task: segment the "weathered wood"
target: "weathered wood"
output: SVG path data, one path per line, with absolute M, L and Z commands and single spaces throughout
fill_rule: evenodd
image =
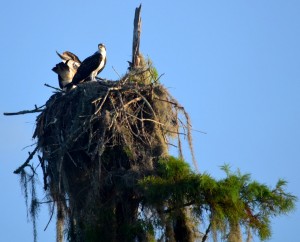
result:
M 8 116 L 17 115 L 21 115 L 31 113 L 41 112 L 45 109 L 41 109 L 46 105 L 44 105 L 40 107 L 35 107 L 35 109 L 31 110 L 25 110 L 17 112 L 4 112 L 3 115 Z
M 129 68 L 132 69 L 139 67 L 140 63 L 140 54 L 139 49 L 140 43 L 141 27 L 142 23 L 141 18 L 141 9 L 142 5 L 140 3 L 140 6 L 135 9 L 134 27 L 133 34 L 132 56 L 132 61 Z
M 33 152 L 30 153 L 29 151 L 29 155 L 27 159 L 19 168 L 14 171 L 14 174 L 19 174 L 27 165 L 28 167 L 28 165 L 30 161 L 34 156 L 38 149 L 38 147 L 37 145 Z

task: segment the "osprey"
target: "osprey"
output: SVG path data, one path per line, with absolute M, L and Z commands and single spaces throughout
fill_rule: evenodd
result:
M 78 67 L 80 66 L 81 62 L 77 56 L 71 52 L 67 51 L 63 52 L 63 54 L 59 54 L 56 50 L 57 55 L 61 58 L 64 63 L 68 60 L 73 60 L 75 65 L 79 66 Z
M 65 89 L 67 84 L 71 83 L 73 78 L 76 73 L 79 66 L 80 66 L 81 62 L 78 57 L 74 54 L 68 51 L 66 51 L 62 54 L 58 54 L 60 53 L 56 52 L 58 55 L 62 60 L 63 61 L 59 63 L 54 67 L 51 70 L 58 74 L 59 85 L 61 89 Z
M 93 55 L 88 57 L 82 62 L 73 78 L 72 82 L 67 85 L 67 88 L 71 88 L 74 85 L 87 81 L 96 81 L 96 76 L 104 69 L 106 62 L 106 49 L 104 45 L 105 44 L 99 44 L 98 47 L 98 51 L 93 54 Z

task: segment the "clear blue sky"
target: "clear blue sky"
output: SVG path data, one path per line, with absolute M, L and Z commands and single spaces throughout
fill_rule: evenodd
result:
M 234 168 L 252 174 L 253 178 L 273 187 L 279 177 L 288 180 L 288 190 L 300 197 L 299 179 L 300 161 L 300 0 L 206 1 L 131 1 L 69 1 L 39 1 L 35 0 L 21 1 L 3 1 L 0 9 L 1 83 L 0 112 L 30 109 L 37 105 L 43 105 L 52 93 L 51 89 L 44 87 L 44 82 L 58 87 L 57 76 L 50 70 L 59 60 L 54 51 L 70 50 L 83 59 L 96 51 L 98 43 L 104 42 L 107 48 L 108 62 L 101 76 L 110 79 L 118 79 L 117 74 L 113 71 L 112 66 L 121 74 L 126 73 L 127 61 L 131 59 L 132 28 L 134 9 L 142 2 L 143 31 L 141 41 L 141 52 L 151 58 L 160 73 L 165 73 L 161 81 L 186 109 L 190 114 L 194 129 L 205 131 L 206 135 L 194 132 L 194 144 L 200 171 L 206 171 L 218 178 L 223 176 L 219 167 L 227 162 Z M 27 152 L 32 150 L 22 148 L 35 142 L 31 138 L 35 125 L 35 115 L 7 117 L 0 115 L 0 188 L 2 196 L 0 202 L 0 241 L 11 242 L 19 241 L 28 242 L 33 241 L 32 225 L 27 222 L 25 204 L 20 189 L 18 177 L 11 172 L 27 159 Z M 273 236 L 269 241 L 278 242 L 286 241 L 293 242 L 299 241 L 299 228 L 300 214 L 298 208 L 294 213 L 272 220 Z M 53 221 L 46 232 L 43 231 L 49 216 L 47 207 L 43 207 L 39 216 L 38 241 L 45 242 L 55 241 L 55 227 Z

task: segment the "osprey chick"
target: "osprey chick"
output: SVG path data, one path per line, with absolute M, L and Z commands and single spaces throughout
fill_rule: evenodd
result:
M 96 81 L 96 76 L 104 69 L 106 62 L 106 49 L 104 44 L 99 44 L 98 47 L 98 51 L 93 54 L 93 55 L 88 57 L 82 62 L 73 78 L 72 82 L 70 84 L 69 83 L 67 88 L 71 88 L 72 86 L 70 85 L 76 85 L 85 81 Z
M 71 52 L 67 51 L 66 51 L 61 54 L 59 54 L 56 50 L 57 55 L 61 58 L 64 63 L 68 60 L 73 60 L 75 65 L 78 67 L 80 66 L 81 62 L 77 56 Z
M 51 70 L 58 74 L 58 76 L 59 84 L 60 88 L 64 90 L 67 84 L 71 83 L 73 78 L 76 73 L 79 66 L 80 66 L 81 62 L 77 56 L 70 52 L 66 51 L 62 54 L 58 54 L 60 53 L 56 52 L 58 55 L 62 60 L 63 61 L 59 63 L 54 67 Z

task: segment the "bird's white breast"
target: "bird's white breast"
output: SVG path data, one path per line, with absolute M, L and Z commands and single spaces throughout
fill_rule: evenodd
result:
M 104 48 L 102 49 L 101 49 L 100 53 L 102 57 L 102 58 L 101 62 L 99 66 L 96 70 L 96 72 L 97 72 L 102 69 L 105 63 L 106 56 L 106 52 Z
M 106 57 L 106 51 L 103 47 L 100 52 L 100 53 L 102 56 L 102 60 L 100 64 L 100 69 L 104 66 Z

